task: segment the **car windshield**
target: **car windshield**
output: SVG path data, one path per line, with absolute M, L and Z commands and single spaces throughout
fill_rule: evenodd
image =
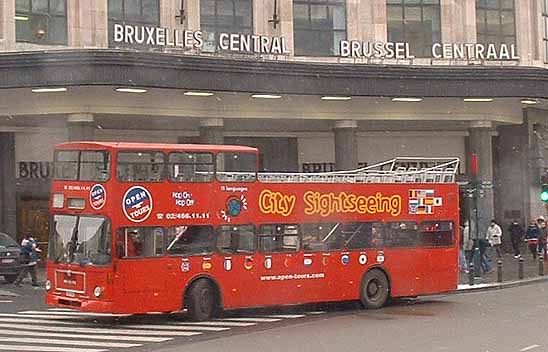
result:
M 65 215 L 54 215 L 53 222 L 52 231 L 49 244 L 49 258 L 56 262 L 98 265 L 106 265 L 110 264 L 112 259 L 111 252 L 111 242 L 112 234 L 110 222 L 107 218 L 100 217 Z
M 0 233 L 0 248 L 18 247 L 18 245 L 16 241 L 12 238 L 6 234 L 2 233 Z

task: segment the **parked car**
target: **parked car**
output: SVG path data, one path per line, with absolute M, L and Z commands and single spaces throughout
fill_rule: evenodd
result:
M 0 233 L 0 276 L 4 276 L 5 282 L 11 283 L 15 281 L 19 273 L 22 268 L 20 261 L 20 256 L 21 250 L 20 246 L 13 238 L 8 235 L 4 233 Z

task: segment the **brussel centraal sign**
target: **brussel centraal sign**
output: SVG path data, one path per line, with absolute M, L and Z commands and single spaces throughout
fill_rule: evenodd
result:
M 502 44 L 460 43 L 434 43 L 431 47 L 431 57 L 435 59 L 454 60 L 519 60 L 514 44 Z M 409 43 L 399 42 L 366 42 L 341 40 L 340 43 L 340 56 L 352 58 L 400 59 L 414 59 Z
M 212 40 L 211 35 L 201 31 L 170 29 L 161 27 L 114 24 L 113 38 L 115 43 L 122 43 L 126 45 L 138 45 L 168 47 L 184 49 L 204 49 L 215 41 L 216 48 L 212 49 L 236 53 L 244 53 L 278 55 L 289 55 L 290 51 L 285 38 L 260 35 L 235 33 L 216 33 L 216 40 Z M 431 47 L 431 57 L 435 59 L 450 60 L 519 60 L 514 44 L 448 43 L 434 43 Z M 369 42 L 340 40 L 339 45 L 339 57 L 351 58 L 394 59 L 415 59 L 410 43 L 400 42 Z

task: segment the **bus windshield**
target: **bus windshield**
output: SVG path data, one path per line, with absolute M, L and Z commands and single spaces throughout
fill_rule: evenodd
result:
M 84 265 L 106 265 L 110 264 L 112 259 L 111 250 L 112 232 L 110 222 L 107 218 L 99 217 L 68 215 L 54 215 L 51 237 L 49 243 L 49 258 L 55 262 L 68 263 L 74 263 Z

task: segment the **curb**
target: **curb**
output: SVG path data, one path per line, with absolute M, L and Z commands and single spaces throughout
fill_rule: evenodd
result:
M 4 290 L 0 290 L 0 297 L 17 297 L 20 295 L 18 294 L 14 293 L 10 291 Z
M 458 290 L 451 292 L 455 294 L 471 292 L 485 291 L 503 289 L 521 286 L 538 283 L 544 282 L 548 282 L 548 276 L 541 276 L 543 277 L 538 277 L 520 280 L 515 281 L 511 281 L 499 283 L 480 283 L 472 285 L 465 284 L 463 285 L 458 285 Z

